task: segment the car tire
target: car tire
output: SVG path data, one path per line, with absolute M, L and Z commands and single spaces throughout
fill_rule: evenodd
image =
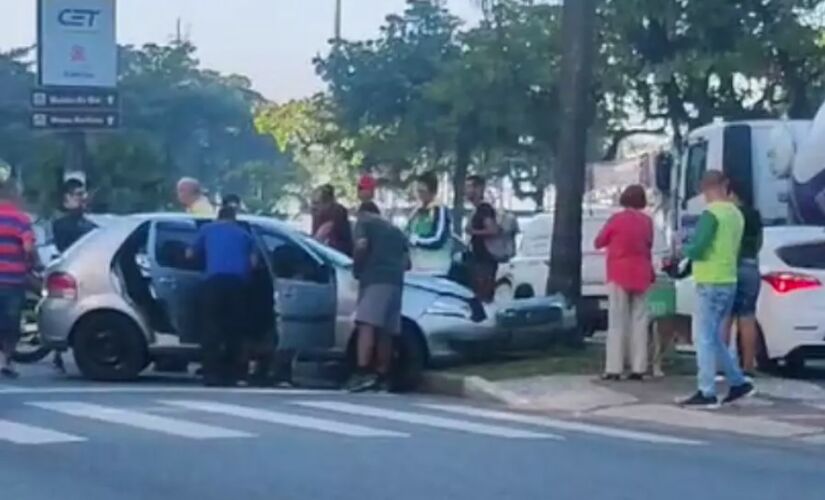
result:
M 793 352 L 784 358 L 782 369 L 783 374 L 791 378 L 798 378 L 804 375 L 806 361 L 804 356 L 798 352 Z
M 514 292 L 514 299 L 525 299 L 534 298 L 536 295 L 534 290 L 532 286 L 527 284 L 522 284 L 517 286 Z
M 96 313 L 80 321 L 73 334 L 72 348 L 78 368 L 84 377 L 98 381 L 130 381 L 135 379 L 149 364 L 146 342 L 138 326 L 130 319 L 117 312 Z
M 405 323 L 401 335 L 395 341 L 395 352 L 391 371 L 390 390 L 394 392 L 410 392 L 416 390 L 421 382 L 427 361 L 427 350 L 420 333 L 414 326 Z

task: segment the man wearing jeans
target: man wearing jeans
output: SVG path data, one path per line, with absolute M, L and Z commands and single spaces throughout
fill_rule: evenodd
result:
M 698 373 L 698 392 L 680 403 L 685 406 L 696 407 L 719 407 L 716 391 L 715 380 L 717 358 L 721 365 L 730 388 L 729 393 L 723 402 L 728 403 L 753 394 L 756 389 L 746 379 L 723 342 L 723 326 L 732 309 L 737 285 L 737 263 L 743 233 L 744 221 L 740 210 L 727 198 L 728 182 L 724 174 L 718 171 L 708 171 L 702 179 L 701 187 L 708 206 L 698 221 L 692 244 L 687 250 L 687 257 L 693 261 L 693 271 L 697 293 L 697 308 L 692 321 Z

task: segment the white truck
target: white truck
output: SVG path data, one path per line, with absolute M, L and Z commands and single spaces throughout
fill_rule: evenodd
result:
M 682 239 L 689 235 L 705 205 L 699 188 L 702 175 L 709 170 L 721 170 L 725 172 L 744 200 L 759 210 L 766 225 L 825 225 L 825 104 L 813 120 L 766 120 L 735 122 L 718 121 L 690 132 L 685 142 L 682 159 L 674 163 L 661 161 L 657 164 L 656 183 L 660 190 L 671 193 L 676 187 L 674 224 Z
M 786 226 L 766 231 L 766 245 L 762 253 L 762 272 L 768 282 L 775 273 L 779 278 L 792 280 L 817 274 L 821 266 L 808 254 L 804 265 L 794 262 L 786 253 L 798 254 L 797 250 L 822 247 L 825 242 L 825 233 L 815 239 L 811 234 L 819 234 L 818 230 L 799 226 L 825 226 L 825 104 L 812 120 L 766 120 L 731 122 L 718 121 L 694 130 L 687 136 L 681 157 L 676 161 L 658 161 L 655 174 L 657 189 L 671 195 L 673 241 L 679 246 L 688 240 L 705 205 L 700 189 L 700 180 L 707 170 L 723 170 L 744 200 L 759 210 L 766 226 Z M 816 277 L 817 286 L 800 293 L 788 294 L 784 288 L 777 293 L 765 287 L 758 303 L 757 318 L 763 330 L 761 352 L 767 361 L 783 359 L 786 364 L 803 358 L 797 355 L 825 355 L 825 325 L 804 302 L 809 294 L 812 298 L 822 285 Z M 694 310 L 695 286 L 691 277 L 677 282 L 677 314 L 691 316 Z M 794 318 L 781 314 L 777 315 L 775 303 L 793 312 Z

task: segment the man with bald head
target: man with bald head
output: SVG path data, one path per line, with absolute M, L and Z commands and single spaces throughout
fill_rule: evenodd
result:
M 177 184 L 177 196 L 178 200 L 188 214 L 203 217 L 212 217 L 216 214 L 214 208 L 203 192 L 200 182 L 196 179 L 189 177 L 184 177 L 179 180 Z
M 715 408 L 719 406 L 715 382 L 717 361 L 724 372 L 729 386 L 729 392 L 723 403 L 731 403 L 756 392 L 754 386 L 745 380 L 742 371 L 732 357 L 723 340 L 723 326 L 733 307 L 737 283 L 737 265 L 744 227 L 744 218 L 739 209 L 729 198 L 729 181 L 722 171 L 709 171 L 702 177 L 701 186 L 707 205 L 697 223 L 696 230 L 686 254 L 693 264 L 693 275 L 696 286 L 696 310 L 692 319 L 692 336 L 696 351 L 698 390 L 694 395 L 682 402 L 683 406 Z

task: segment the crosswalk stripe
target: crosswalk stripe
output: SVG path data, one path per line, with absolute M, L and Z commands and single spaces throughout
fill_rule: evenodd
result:
M 313 417 L 277 412 L 243 406 L 206 401 L 186 400 L 168 400 L 161 403 L 176 407 L 199 411 L 243 418 L 298 428 L 354 437 L 409 437 L 409 434 L 322 419 Z
M 208 439 L 253 437 L 253 435 L 245 432 L 178 419 L 134 411 L 113 408 L 100 405 L 79 402 L 63 401 L 53 402 L 32 402 L 27 404 L 39 408 L 73 416 L 128 426 L 145 430 L 154 431 L 171 435 L 195 439 Z
M 656 444 L 691 445 L 700 445 L 705 443 L 700 441 L 659 434 L 621 429 L 585 423 L 566 421 L 543 416 L 529 415 L 466 406 L 434 404 L 420 404 L 421 407 L 466 416 L 477 417 L 547 427 L 556 429 L 645 442 Z
M 333 401 L 300 401 L 292 404 L 310 408 L 338 412 L 353 415 L 377 418 L 444 429 L 504 438 L 525 439 L 564 439 L 559 436 L 550 434 L 534 432 L 499 426 L 477 423 L 426 414 L 393 410 Z
M 0 420 L 0 440 L 7 441 L 15 444 L 30 445 L 35 445 L 61 443 L 80 442 L 86 441 L 85 438 L 52 430 L 5 420 Z

